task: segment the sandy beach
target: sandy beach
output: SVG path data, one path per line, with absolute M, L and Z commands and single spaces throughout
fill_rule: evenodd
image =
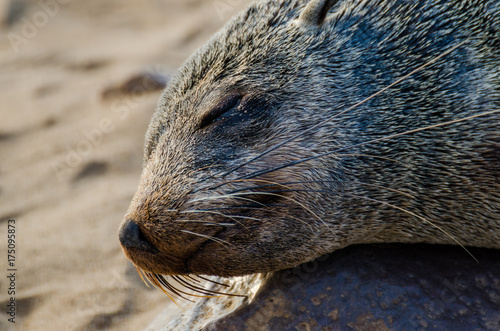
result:
M 170 305 L 174 315 L 183 313 L 162 292 L 146 288 L 122 252 L 117 237 L 117 231 L 138 183 L 142 164 L 142 151 L 146 129 L 161 92 L 147 85 L 128 94 L 115 88 L 140 73 L 172 75 L 189 55 L 207 40 L 209 36 L 251 1 L 235 0 L 218 1 L 206 0 L 111 0 L 71 1 L 66 0 L 16 1 L 1 0 L 0 5 L 0 249 L 0 303 L 2 307 L 0 330 L 142 330 L 162 311 Z M 7 253 L 9 224 L 15 237 L 15 253 L 9 262 Z M 9 321 L 8 305 L 13 296 L 16 303 L 15 324 Z M 8 294 L 13 283 L 16 294 Z M 13 282 L 7 276 L 15 274 Z

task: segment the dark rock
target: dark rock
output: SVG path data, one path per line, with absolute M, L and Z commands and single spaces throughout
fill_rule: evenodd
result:
M 500 251 L 474 248 L 468 248 L 479 262 L 477 262 L 461 247 L 429 245 L 385 245 L 381 246 L 354 246 L 336 252 L 327 257 L 304 264 L 296 268 L 273 273 L 263 283 L 253 300 L 243 305 L 228 315 L 207 325 L 203 330 L 493 330 L 500 330 Z
M 119 96 L 138 96 L 142 95 L 146 93 L 164 89 L 169 81 L 169 76 L 162 74 L 150 72 L 142 72 L 131 77 L 123 82 L 109 87 L 104 90 L 100 96 L 104 99 L 108 99 Z
M 22 1 L 12 0 L 0 0 L 0 26 L 8 26 L 12 25 L 21 18 L 25 10 L 25 5 Z
M 109 167 L 109 166 L 106 162 L 98 161 L 91 161 L 83 166 L 83 167 L 76 175 L 73 179 L 73 181 L 78 181 L 84 178 L 95 176 L 99 176 L 105 174 Z

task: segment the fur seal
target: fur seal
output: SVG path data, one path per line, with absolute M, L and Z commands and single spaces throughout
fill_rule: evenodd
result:
M 391 242 L 456 244 L 500 249 L 500 0 L 420 0 L 414 1 L 392 0 L 269 0 L 253 4 L 210 39 L 206 45 L 189 58 L 164 91 L 147 132 L 142 178 L 118 234 L 125 255 L 156 284 L 163 284 L 159 275 L 215 275 L 225 277 L 287 269 L 352 244 Z

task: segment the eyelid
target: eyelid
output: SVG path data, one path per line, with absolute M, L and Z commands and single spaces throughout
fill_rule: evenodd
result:
M 238 105 L 242 97 L 240 94 L 232 94 L 224 98 L 218 105 L 214 107 L 208 112 L 204 115 L 201 121 L 200 125 L 200 129 L 206 127 L 219 117 L 231 109 Z

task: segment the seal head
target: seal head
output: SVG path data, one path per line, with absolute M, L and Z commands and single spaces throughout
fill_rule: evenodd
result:
M 125 253 L 140 269 L 152 273 L 174 275 L 198 274 L 234 276 L 289 268 L 351 244 L 393 242 L 458 244 L 500 248 L 500 6 L 498 1 L 404 1 L 394 0 L 360 1 L 274 0 L 254 4 L 234 19 L 188 60 L 164 92 L 147 133 L 142 178 L 118 235 Z

